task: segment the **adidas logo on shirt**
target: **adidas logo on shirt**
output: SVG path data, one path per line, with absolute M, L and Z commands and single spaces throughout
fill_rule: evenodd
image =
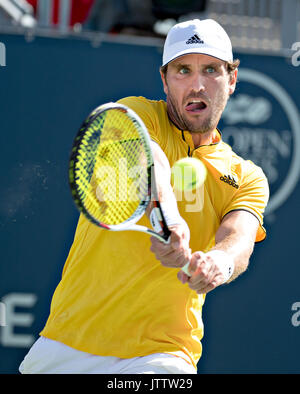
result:
M 230 185 L 231 186 L 235 187 L 237 190 L 239 187 L 239 186 L 234 178 L 235 177 L 233 177 L 229 175 L 225 175 L 220 177 L 220 180 Z
M 202 44 L 205 42 L 196 34 L 194 35 L 186 41 L 186 44 L 194 44 L 198 43 Z

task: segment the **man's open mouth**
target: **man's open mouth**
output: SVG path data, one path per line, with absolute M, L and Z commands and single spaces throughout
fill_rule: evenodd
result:
M 204 110 L 207 106 L 207 105 L 204 101 L 200 100 L 192 100 L 188 102 L 185 108 L 188 112 L 200 112 Z

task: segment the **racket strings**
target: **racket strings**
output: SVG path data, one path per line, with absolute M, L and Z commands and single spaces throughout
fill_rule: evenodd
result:
M 118 224 L 127 220 L 136 212 L 142 201 L 147 200 L 148 192 L 148 159 L 147 152 L 141 139 L 137 124 L 122 111 L 115 109 L 103 112 L 92 121 L 80 142 L 77 152 L 77 160 L 75 168 L 75 180 L 79 197 L 83 205 L 83 209 L 99 222 L 110 225 Z

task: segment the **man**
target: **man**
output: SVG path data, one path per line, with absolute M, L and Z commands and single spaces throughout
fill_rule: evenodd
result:
M 202 351 L 201 340 L 203 335 L 202 308 L 207 293 L 225 282 L 229 282 L 246 270 L 255 242 L 265 239 L 265 231 L 262 225 L 263 212 L 268 200 L 268 186 L 266 178 L 260 168 L 236 155 L 227 144 L 223 143 L 217 125 L 229 97 L 235 91 L 238 61 L 233 61 L 231 43 L 223 28 L 212 20 L 192 20 L 175 25 L 170 31 L 165 42 L 161 72 L 167 102 L 148 100 L 142 97 L 130 97 L 119 100 L 138 113 L 145 123 L 152 138 L 156 164 L 165 174 L 179 158 L 189 156 L 199 159 L 205 164 L 208 171 L 204 186 L 195 193 L 195 202 L 185 195 L 178 202 L 179 213 L 174 209 L 175 220 L 172 226 L 171 243 L 166 245 L 139 232 L 123 232 L 117 233 L 101 230 L 80 216 L 73 244 L 64 268 L 62 278 L 53 296 L 49 318 L 39 338 L 21 364 L 20 371 L 26 373 L 195 373 Z M 145 215 L 139 223 L 149 225 L 149 220 Z M 188 261 L 189 265 L 185 274 L 181 269 Z M 185 223 L 180 220 L 179 212 L 189 227 L 189 235 Z

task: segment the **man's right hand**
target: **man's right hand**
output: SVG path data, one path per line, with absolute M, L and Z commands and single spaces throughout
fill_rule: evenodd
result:
M 154 237 L 151 237 L 151 246 L 150 250 L 154 253 L 156 257 L 165 267 L 180 268 L 189 262 L 191 255 L 191 251 L 189 247 L 190 233 L 187 224 L 183 221 L 182 223 L 170 226 L 168 227 L 171 231 L 170 240 L 168 244 L 165 244 Z

